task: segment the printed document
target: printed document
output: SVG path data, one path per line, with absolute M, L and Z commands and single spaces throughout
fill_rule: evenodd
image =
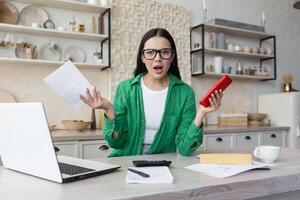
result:
M 93 87 L 82 74 L 74 65 L 72 62 L 67 62 L 64 64 L 44 79 L 45 82 L 57 95 L 62 97 L 69 102 L 72 106 L 76 106 L 77 107 L 81 105 L 82 105 L 82 101 L 80 99 L 79 95 L 81 94 L 85 96 L 87 87 L 91 92 L 93 89 Z
M 192 170 L 194 171 L 201 172 L 207 175 L 212 176 L 216 178 L 223 178 L 235 175 L 240 173 L 243 172 L 254 169 L 264 169 L 268 170 L 270 165 L 256 162 L 250 165 L 242 165 L 222 164 L 204 164 L 200 163 L 192 165 L 186 167 L 184 168 Z

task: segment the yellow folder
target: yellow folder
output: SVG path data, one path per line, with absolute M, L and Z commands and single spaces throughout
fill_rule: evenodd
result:
M 225 153 L 221 154 L 211 153 L 205 153 L 203 154 L 198 154 L 200 155 L 196 156 L 200 158 L 200 163 L 215 164 L 233 164 L 248 165 L 252 164 L 252 155 L 248 153 Z

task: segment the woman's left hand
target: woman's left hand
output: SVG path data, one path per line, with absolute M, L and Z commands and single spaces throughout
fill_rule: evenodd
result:
M 196 126 L 200 127 L 204 119 L 208 113 L 215 111 L 219 108 L 221 104 L 221 100 L 223 96 L 223 94 L 222 90 L 217 91 L 216 89 L 214 93 L 214 95 L 213 93 L 209 99 L 210 105 L 209 107 L 205 107 L 201 105 L 200 106 L 196 115 L 194 122 Z
M 209 99 L 210 105 L 210 106 L 205 108 L 204 106 L 200 105 L 199 110 L 200 111 L 204 113 L 205 114 L 207 114 L 211 112 L 215 111 L 219 108 L 221 104 L 221 100 L 223 96 L 223 94 L 222 90 L 217 91 L 216 89 L 214 93 L 214 95 L 213 93 Z

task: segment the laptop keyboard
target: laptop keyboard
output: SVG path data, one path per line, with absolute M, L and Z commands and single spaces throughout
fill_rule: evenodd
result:
M 74 165 L 67 164 L 65 163 L 60 163 L 59 161 L 59 165 L 61 173 L 69 175 L 75 175 L 88 172 L 94 171 L 96 170 L 91 169 L 78 166 Z

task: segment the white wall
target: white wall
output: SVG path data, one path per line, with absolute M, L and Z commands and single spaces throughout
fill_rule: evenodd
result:
M 264 82 L 256 81 L 243 81 L 235 80 L 235 84 L 226 92 L 221 110 L 233 109 L 248 112 L 257 110 L 257 95 L 264 93 L 280 92 L 282 87 L 281 76 L 286 73 L 292 73 L 294 76 L 293 87 L 300 90 L 300 32 L 300 10 L 293 9 L 294 0 L 206 0 L 206 4 L 208 9 L 207 19 L 218 18 L 222 18 L 230 20 L 260 25 L 261 15 L 263 11 L 266 16 L 266 32 L 272 34 L 276 35 L 277 43 L 277 80 Z M 202 0 L 159 0 L 160 2 L 171 3 L 184 6 L 190 11 L 191 21 L 191 26 L 202 23 L 203 19 Z M 197 96 L 201 97 L 210 86 L 216 79 L 210 79 L 199 76 L 192 79 L 192 85 L 195 90 Z M 213 122 L 216 118 L 212 118 Z

